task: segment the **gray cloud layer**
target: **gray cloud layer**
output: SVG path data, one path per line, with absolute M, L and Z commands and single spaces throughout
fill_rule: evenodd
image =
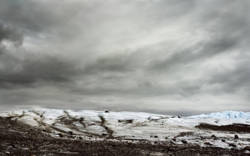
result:
M 0 102 L 3 107 L 9 105 L 16 106 L 37 105 L 54 107 L 103 109 L 107 108 L 119 110 L 161 111 L 208 111 L 232 109 L 237 110 L 244 110 L 249 109 L 250 75 L 250 57 L 249 53 L 250 31 L 250 3 L 246 0 L 241 1 L 227 0 L 192 0 L 188 1 L 178 0 L 112 0 L 102 1 L 74 0 L 70 1 L 62 0 L 17 0 L 13 1 L 1 0 L 0 6 Z

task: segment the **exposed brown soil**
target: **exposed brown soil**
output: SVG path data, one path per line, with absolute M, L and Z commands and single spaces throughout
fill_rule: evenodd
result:
M 205 129 L 213 130 L 218 131 L 228 131 L 233 132 L 246 133 L 250 133 L 250 125 L 242 124 L 238 124 L 224 125 L 220 125 L 222 126 L 214 125 L 205 123 L 201 123 L 197 126 L 196 127 L 196 128 Z
M 166 155 L 175 155 L 180 156 L 184 155 L 188 156 L 197 155 L 245 155 L 244 150 L 240 150 L 232 149 L 230 150 L 212 147 L 201 147 L 197 145 L 192 145 L 188 144 L 182 145 L 176 145 L 172 143 L 166 142 L 156 142 L 155 144 L 145 141 L 135 142 L 113 141 L 109 140 L 97 141 L 91 141 L 81 140 L 81 138 L 74 138 L 74 136 L 62 136 L 62 138 L 53 137 L 37 128 L 31 127 L 25 124 L 19 122 L 10 118 L 6 118 L 0 117 L 0 156 L 10 155 L 13 156 L 33 156 L 48 155 L 55 156 L 53 155 L 64 156 L 68 155 L 77 156 L 135 156 Z

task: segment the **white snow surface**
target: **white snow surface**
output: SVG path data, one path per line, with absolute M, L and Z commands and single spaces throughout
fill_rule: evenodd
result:
M 206 118 L 221 119 L 235 119 L 233 120 L 237 119 L 250 120 L 250 112 L 246 112 L 232 111 L 225 111 L 223 112 L 219 112 L 207 114 L 204 114 L 192 116 L 189 118 L 195 118 L 202 119 Z
M 49 109 L 45 108 L 34 108 L 32 109 L 27 109 L 0 113 L 0 116 L 11 116 L 16 119 L 27 124 L 44 129 L 50 129 L 49 133 L 54 136 L 58 136 L 58 134 L 64 132 L 66 133 L 70 131 L 73 132 L 74 136 L 80 136 L 86 139 L 98 139 L 103 138 L 108 139 L 110 135 L 114 138 L 123 138 L 123 140 L 137 140 L 160 141 L 173 141 L 174 139 L 175 144 L 183 144 L 182 140 L 186 140 L 189 143 L 194 144 L 198 144 L 202 146 L 209 146 L 207 142 L 211 143 L 214 146 L 224 148 L 230 148 L 229 143 L 233 142 L 237 148 L 243 148 L 250 145 L 250 134 L 248 133 L 225 132 L 221 131 L 203 130 L 194 127 L 200 123 L 207 123 L 215 125 L 226 125 L 235 123 L 250 124 L 250 112 L 245 112 L 229 111 L 198 115 L 178 118 L 174 116 L 137 112 L 111 112 L 87 110 L 76 111 L 70 110 Z M 235 140 L 234 138 L 235 134 L 239 136 L 240 140 Z M 212 134 L 219 138 L 215 140 L 211 138 Z M 114 132 L 111 134 L 107 130 L 107 127 Z M 102 117 L 106 121 L 102 122 Z M 222 142 L 223 138 L 227 142 Z

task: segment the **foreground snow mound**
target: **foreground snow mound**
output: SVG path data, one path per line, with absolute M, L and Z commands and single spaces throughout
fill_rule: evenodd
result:
M 145 140 L 154 142 L 159 141 L 167 142 L 178 145 L 181 144 L 192 144 L 202 146 L 211 146 L 225 148 L 237 148 L 241 149 L 250 146 L 250 133 L 240 133 L 233 131 L 221 131 L 210 129 L 203 129 L 199 128 L 200 123 L 205 123 L 216 126 L 238 124 L 250 125 L 250 113 L 239 112 L 231 111 L 197 115 L 188 117 L 180 117 L 147 113 L 133 112 L 120 112 L 98 111 L 86 110 L 78 111 L 54 109 L 36 108 L 37 109 L 25 110 L 21 110 L 10 112 L 0 113 L 0 116 L 7 117 L 41 129 L 45 132 L 57 137 L 78 137 L 82 139 L 110 139 L 122 141 L 141 141 Z
M 219 119 L 241 119 L 250 120 L 250 112 L 246 112 L 230 111 L 225 111 L 223 112 L 219 112 L 207 114 L 204 114 L 192 116 L 189 118 L 195 118 L 200 119 L 198 118 L 203 119 L 201 118 L 205 119 L 203 118 Z

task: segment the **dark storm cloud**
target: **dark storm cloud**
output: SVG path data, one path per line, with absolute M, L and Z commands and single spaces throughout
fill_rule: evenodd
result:
M 79 72 L 73 62 L 69 62 L 68 60 L 54 54 L 49 54 L 50 52 L 46 50 L 40 50 L 41 52 L 33 54 L 34 49 L 24 49 L 22 44 L 25 37 L 30 37 L 35 40 L 34 36 L 38 36 L 42 33 L 51 33 L 55 25 L 63 24 L 59 22 L 66 23 L 62 19 L 67 17 L 63 12 L 60 14 L 60 6 L 57 6 L 59 9 L 53 9 L 45 3 L 39 2 L 17 0 L 13 1 L 4 0 L 0 2 L 0 86 L 6 88 L 12 88 L 16 86 L 20 86 L 27 87 L 40 82 L 56 83 L 61 82 L 67 82 Z M 7 47 L 9 43 L 12 48 Z
M 240 49 L 244 46 L 249 46 L 244 44 L 250 42 L 250 36 L 249 38 L 250 30 L 249 28 L 250 24 L 250 16 L 245 12 L 249 12 L 249 2 L 245 1 L 241 3 L 230 1 L 227 3 L 217 2 L 213 1 L 209 3 L 213 8 L 206 8 L 198 4 L 202 4 L 204 2 L 196 2 L 198 8 L 202 8 L 206 9 L 200 12 L 199 12 L 200 14 L 194 16 L 193 19 L 192 29 L 196 29 L 198 22 L 198 27 L 204 29 L 210 37 L 208 40 L 200 41 L 195 45 L 189 48 L 178 51 L 174 51 L 172 56 L 156 62 L 151 65 L 152 70 L 166 70 L 170 68 L 174 68 L 176 66 L 180 66 L 198 61 L 202 61 L 204 59 L 208 59 L 216 55 L 220 54 L 224 52 L 228 53 L 231 50 L 235 49 L 240 50 L 237 52 L 241 52 Z M 218 3 L 219 6 L 215 6 Z M 166 49 L 167 54 L 168 49 Z
M 13 28 L 9 27 L 11 26 L 5 25 L 0 21 L 0 42 L 2 42 L 4 40 L 10 40 L 18 43 L 21 44 L 22 40 L 22 34 Z
M 85 66 L 84 71 L 83 69 L 84 74 L 97 74 L 101 72 L 119 72 L 123 73 L 124 72 L 128 72 L 132 70 L 133 70 L 134 65 L 132 64 L 136 64 L 132 61 L 132 63 L 130 59 L 132 59 L 131 56 L 123 55 L 117 55 L 119 56 L 103 57 L 98 59 L 92 63 Z
M 150 64 L 149 69 L 150 70 L 157 72 L 162 71 L 167 71 L 172 70 L 174 73 L 176 67 L 179 67 L 184 66 L 187 64 L 191 64 L 198 61 L 202 61 L 204 59 L 208 59 L 216 55 L 226 52 L 232 48 L 236 48 L 239 42 L 240 44 L 239 38 L 229 38 L 231 37 L 225 35 L 223 38 L 214 38 L 210 41 L 199 43 L 190 48 L 179 51 L 173 52 L 173 55 L 163 60 L 159 60 Z
M 22 44 L 23 38 L 22 33 L 20 32 L 16 29 L 10 26 L 3 23 L 2 24 L 0 19 L 0 58 L 2 54 L 6 52 L 6 49 L 2 42 L 4 41 L 8 41 L 13 42 L 13 44 L 16 46 L 20 46 L 18 45 Z
M 0 14 L 1 20 L 7 23 L 9 23 L 13 25 L 17 25 L 21 28 L 24 28 L 28 30 L 39 31 L 50 26 L 55 22 L 56 18 L 52 18 L 56 15 L 55 14 L 51 12 L 54 10 L 50 10 L 50 6 L 46 5 L 45 4 L 41 2 L 37 2 L 30 0 L 27 1 L 19 0 L 10 1 L 6 0 L 2 0 L 0 3 Z M 53 3 L 54 2 L 50 3 L 53 4 Z
M 190 47 L 183 49 L 174 51 L 169 57 L 156 60 L 154 60 L 149 64 L 148 69 L 150 72 L 157 73 L 165 72 L 170 74 L 183 71 L 183 76 L 188 73 L 193 71 L 184 71 L 187 66 L 195 66 L 201 64 L 205 61 L 212 59 L 218 55 L 235 53 L 241 56 L 237 59 L 244 57 L 250 57 L 245 55 L 249 46 L 250 36 L 249 38 L 250 31 L 249 27 L 250 23 L 250 16 L 245 12 L 249 12 L 249 2 L 245 1 L 241 3 L 231 1 L 228 3 L 224 3 L 218 2 L 219 6 L 215 6 L 217 2 L 214 1 L 209 4 L 213 4 L 211 10 L 203 10 L 193 17 L 194 23 L 198 22 L 198 27 L 205 29 L 208 35 L 210 35 L 209 39 L 201 41 Z M 249 75 L 249 70 L 250 62 L 245 60 L 244 64 L 236 65 L 233 70 L 224 71 L 221 73 L 216 72 L 210 73 L 202 80 L 190 82 L 175 84 L 177 88 L 176 93 L 185 95 L 185 94 L 194 96 L 200 94 L 204 85 L 212 85 L 216 83 L 223 86 L 219 89 L 214 90 L 214 94 L 219 92 L 225 94 L 241 90 L 243 88 L 248 88 L 250 78 Z M 197 5 L 202 8 L 203 7 L 198 4 L 203 2 L 196 2 Z M 207 77 L 212 80 L 207 81 Z M 167 48 L 165 52 L 169 51 Z M 250 90 L 244 90 L 248 92 Z
M 3 42 L 6 41 L 13 45 L 13 46 L 19 50 L 19 47 L 21 47 L 23 40 L 23 35 L 16 29 L 7 24 L 0 23 L 0 66 L 1 64 L 0 73 L 0 86 L 5 88 L 14 87 L 17 85 L 24 86 L 28 86 L 37 82 L 43 81 L 54 82 L 63 82 L 70 81 L 70 77 L 74 76 L 78 72 L 75 68 L 73 63 L 68 62 L 56 56 L 43 56 L 25 55 L 25 59 L 19 59 L 14 55 L 18 55 L 18 53 L 14 54 L 11 54 L 11 50 L 9 50 Z
M 77 70 L 72 63 L 67 62 L 59 59 L 56 57 L 42 57 L 40 58 L 36 58 L 31 60 L 27 59 L 23 61 L 18 63 L 16 69 L 15 67 L 11 68 L 7 66 L 6 69 L 1 69 L 0 72 L 0 85 L 6 87 L 12 87 L 16 85 L 27 86 L 40 82 L 53 82 L 55 83 L 66 82 L 70 81 L 70 78 L 76 75 L 78 71 Z
M 227 0 L 192 0 L 188 1 L 178 0 L 133 0 L 129 1 L 117 0 L 98 1 L 76 0 L 69 1 L 63 0 L 1 0 L 0 5 L 0 87 L 2 103 L 16 103 L 16 101 L 24 101 L 20 103 L 36 103 L 48 105 L 52 102 L 61 103 L 73 102 L 72 107 L 82 105 L 87 107 L 93 103 L 97 107 L 106 106 L 121 108 L 130 107 L 137 103 L 139 108 L 143 108 L 155 110 L 160 108 L 169 109 L 179 109 L 195 107 L 200 110 L 213 109 L 206 106 L 209 100 L 214 99 L 214 104 L 226 109 L 241 109 L 250 104 L 245 100 L 249 90 L 249 75 L 250 57 L 248 53 L 250 38 L 250 2 L 246 0 L 241 1 Z M 11 101 L 12 94 L 17 95 L 17 99 Z M 226 104 L 233 100 L 235 104 Z M 13 88 L 19 88 L 15 93 Z M 152 105 L 160 106 L 155 109 Z M 222 95 L 231 98 L 226 99 Z
M 209 80 L 209 83 L 212 84 L 219 85 L 219 91 L 223 93 L 232 93 L 236 94 L 238 92 L 249 97 L 250 89 L 250 82 L 249 80 L 250 76 L 250 72 L 249 59 L 248 59 L 246 60 L 245 60 L 236 65 L 234 69 L 232 69 L 219 73 L 214 74 Z

